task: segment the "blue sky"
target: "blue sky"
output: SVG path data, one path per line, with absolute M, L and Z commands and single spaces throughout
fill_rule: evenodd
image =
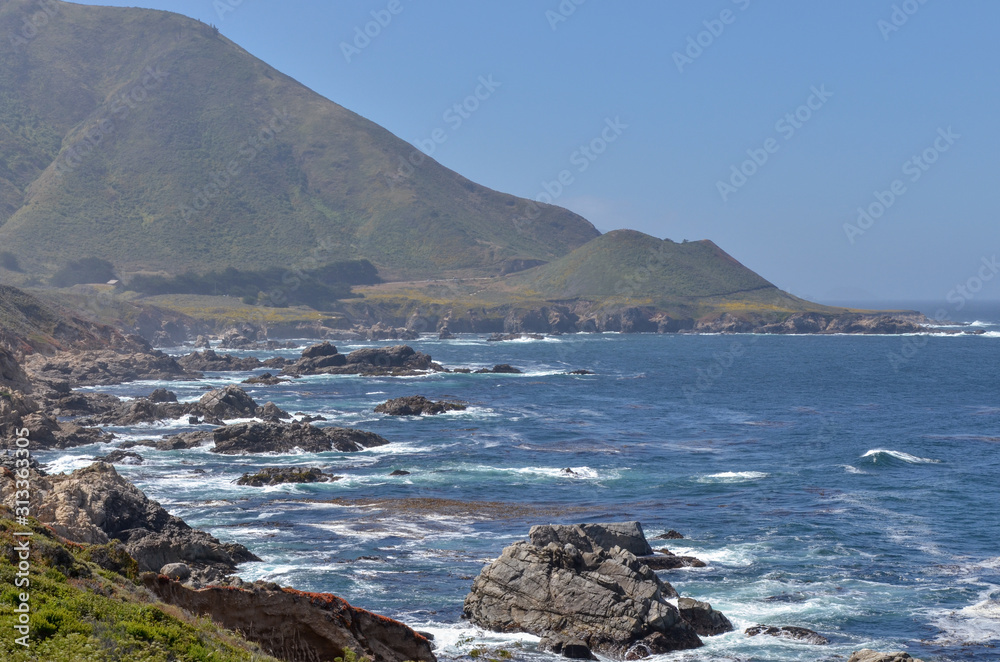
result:
M 554 202 L 583 214 L 602 231 L 625 227 L 676 240 L 709 238 L 779 287 L 816 301 L 880 299 L 945 301 L 956 286 L 973 286 L 970 299 L 1000 299 L 1000 279 L 983 265 L 1000 252 L 1000 188 L 998 184 L 1000 73 L 1000 3 L 978 0 L 703 1 L 513 0 L 479 2 L 461 0 L 362 0 L 335 3 L 303 0 L 104 0 L 101 4 L 168 9 L 212 23 L 245 49 L 330 99 L 378 123 L 409 142 L 427 141 L 440 128 L 432 157 L 476 182 L 528 198 L 555 191 Z M 561 191 L 552 184 L 565 169 L 573 178 Z

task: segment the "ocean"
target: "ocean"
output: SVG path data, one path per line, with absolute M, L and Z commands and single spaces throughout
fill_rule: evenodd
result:
M 480 569 L 535 524 L 639 520 L 654 547 L 698 557 L 708 566 L 660 572 L 681 594 L 708 601 L 732 620 L 738 631 L 705 639 L 705 648 L 658 657 L 662 660 L 831 661 L 859 649 L 900 650 L 932 660 L 998 660 L 1000 639 L 1000 315 L 996 321 L 971 320 L 983 334 L 954 336 L 572 335 L 508 342 L 486 342 L 485 336 L 463 335 L 445 342 L 430 336 L 406 343 L 449 368 L 512 364 L 524 374 L 438 374 L 396 378 L 314 376 L 279 385 L 246 387 L 256 401 L 329 419 L 324 424 L 373 430 L 393 443 L 357 453 L 221 456 L 202 448 L 167 452 L 138 447 L 146 463 L 117 469 L 170 512 L 226 541 L 242 542 L 264 560 L 239 569 L 245 580 L 267 579 L 304 590 L 329 592 L 433 634 L 439 658 L 456 656 L 485 641 L 520 658 L 554 659 L 534 651 L 536 636 L 483 633 L 460 618 L 464 598 Z M 115 443 L 36 454 L 53 471 L 75 470 L 124 441 L 189 430 L 185 420 L 114 430 Z M 332 483 L 256 488 L 234 484 L 239 475 L 267 466 L 316 466 L 344 478 Z M 133 398 L 166 386 L 183 401 L 198 399 L 206 385 L 216 387 L 265 371 L 208 374 L 197 382 L 141 382 L 93 389 Z M 414 394 L 467 401 L 469 409 L 435 416 L 394 418 L 372 412 L 385 399 Z M 755 624 L 809 627 L 831 640 L 826 647 L 742 632 Z M 297 357 L 301 349 L 232 354 Z M 653 540 L 671 528 L 685 535 L 682 540 Z M 396 342 L 337 344 L 341 351 Z M 566 375 L 574 369 L 593 370 L 593 375 Z

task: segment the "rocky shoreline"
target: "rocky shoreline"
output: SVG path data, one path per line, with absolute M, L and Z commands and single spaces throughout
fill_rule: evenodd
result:
M 163 601 L 236 630 L 282 660 L 343 655 L 347 648 L 381 661 L 435 660 L 429 640 L 401 623 L 354 608 L 336 596 L 301 592 L 267 583 L 249 585 L 234 577 L 238 564 L 259 559 L 243 545 L 225 543 L 169 514 L 120 475 L 109 462 L 143 463 L 142 455 L 126 449 L 148 445 L 167 450 L 206 445 L 215 453 L 244 454 L 335 451 L 348 453 L 390 442 L 374 433 L 346 428 L 318 427 L 269 403 L 259 404 L 235 383 L 205 393 L 197 402 L 181 402 L 166 388 L 127 402 L 111 395 L 73 390 L 81 385 L 106 385 L 141 379 L 171 380 L 196 379 L 202 370 L 237 371 L 270 367 L 289 380 L 316 374 L 401 375 L 451 371 L 406 345 L 360 349 L 343 355 L 328 340 L 306 348 L 298 360 L 237 358 L 207 349 L 176 359 L 135 341 L 117 349 L 78 349 L 51 356 L 16 354 L 0 346 L 0 438 L 9 452 L 24 429 L 38 450 L 86 445 L 113 439 L 102 427 L 187 418 L 191 424 L 214 426 L 161 439 L 123 444 L 96 463 L 67 475 L 47 475 L 41 466 L 22 467 L 11 455 L 0 460 L 0 498 L 8 509 L 15 505 L 17 480 L 27 476 L 40 498 L 34 515 L 59 538 L 77 544 L 108 549 L 109 568 L 120 567 L 122 558 L 134 559 L 144 586 Z M 699 560 L 652 549 L 637 522 L 604 524 L 535 526 L 528 541 L 508 546 L 474 581 L 463 613 L 473 622 L 490 630 L 527 632 L 543 638 L 539 648 L 570 657 L 591 657 L 595 652 L 618 659 L 633 659 L 702 645 L 702 639 L 732 630 L 730 620 L 697 597 L 683 596 L 656 572 L 701 564 Z M 317 468 L 263 468 L 244 477 L 248 486 L 339 480 Z M 465 407 L 463 403 L 429 401 L 420 395 L 389 400 L 375 410 L 387 416 L 431 415 Z M 744 635 L 788 637 L 817 646 L 826 642 L 822 634 L 780 623 L 749 628 Z M 911 658 L 858 651 L 855 662 L 900 662 Z M 519 369 L 503 364 L 476 372 L 516 374 Z M 859 328 L 885 330 L 891 322 L 875 320 Z M 741 332 L 736 326 L 721 332 Z M 230 333 L 229 344 L 240 342 Z

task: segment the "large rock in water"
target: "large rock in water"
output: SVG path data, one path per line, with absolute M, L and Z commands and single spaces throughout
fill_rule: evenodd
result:
M 388 444 L 388 440 L 375 433 L 349 428 L 318 428 L 306 423 L 293 422 L 288 424 L 269 422 L 265 423 L 244 423 L 225 426 L 212 431 L 196 433 L 192 439 L 196 445 L 199 439 L 210 434 L 216 444 L 211 452 L 229 454 L 287 453 L 297 449 L 307 452 L 316 453 L 334 450 L 342 452 L 356 452 L 366 448 Z
M 49 525 L 54 532 L 74 542 L 103 545 L 113 539 L 121 540 L 129 554 L 138 562 L 140 570 L 155 571 L 169 563 L 183 562 L 189 565 L 199 581 L 211 581 L 235 572 L 238 563 L 261 560 L 240 544 L 224 544 L 206 532 L 193 529 L 180 519 L 171 515 L 118 473 L 110 464 L 96 463 L 67 475 L 44 476 L 32 472 L 33 513 L 39 521 Z M 12 506 L 16 497 L 14 475 L 0 470 L 0 496 L 5 504 Z
M 552 541 L 561 546 L 572 543 L 579 551 L 593 552 L 597 548 L 609 549 L 618 546 L 637 556 L 652 556 L 654 552 L 646 540 L 641 524 L 635 520 L 627 522 L 582 524 L 576 525 L 534 525 L 529 532 L 529 539 L 534 546 L 543 547 Z
M 666 599 L 678 596 L 672 586 L 661 581 L 652 570 L 629 552 L 616 546 L 609 550 L 597 547 L 593 552 L 581 551 L 571 544 L 560 544 L 553 541 L 542 547 L 520 541 L 504 549 L 500 557 L 484 569 L 474 582 L 464 605 L 464 616 L 482 627 L 500 632 L 522 631 L 541 636 L 554 634 L 583 642 L 594 651 L 617 658 L 634 659 L 703 645 L 695 631 Z
M 426 638 L 402 623 L 352 606 L 340 598 L 331 594 L 311 593 L 276 587 L 214 587 L 192 590 L 165 576 L 143 575 L 144 584 L 163 601 L 200 615 L 207 615 L 224 627 L 241 632 L 247 639 L 257 642 L 272 655 L 284 660 L 332 660 L 346 657 L 345 651 L 349 649 L 358 655 L 380 662 L 436 662 L 430 644 Z
M 432 401 L 421 395 L 415 395 L 391 399 L 376 406 L 374 410 L 377 413 L 383 413 L 396 416 L 404 416 L 435 415 L 450 411 L 459 411 L 467 409 L 467 405 L 460 403 L 441 401 Z

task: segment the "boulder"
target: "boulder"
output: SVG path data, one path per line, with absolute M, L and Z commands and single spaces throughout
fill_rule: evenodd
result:
M 504 549 L 499 558 L 485 568 L 475 580 L 464 605 L 464 616 L 481 627 L 500 632 L 522 631 L 541 636 L 556 634 L 569 639 L 578 639 L 593 651 L 617 658 L 634 659 L 703 645 L 694 629 L 683 620 L 679 611 L 666 600 L 677 595 L 672 586 L 661 581 L 651 569 L 626 550 L 616 546 L 609 549 L 597 548 L 592 552 L 579 550 L 572 544 L 560 544 L 553 541 L 541 547 L 525 542 L 518 542 Z
M 306 348 L 301 354 L 302 358 L 309 359 L 334 355 L 338 354 L 337 348 L 328 341 L 323 342 Z
M 459 403 L 442 401 L 432 401 L 423 396 L 417 395 L 391 399 L 375 407 L 374 412 L 397 416 L 435 415 L 449 411 L 458 411 L 467 409 L 467 405 Z
M 657 540 L 680 539 L 684 539 L 684 536 L 678 532 L 672 529 L 670 529 L 665 533 L 657 535 L 652 539 Z
M 258 408 L 257 403 L 242 389 L 234 385 L 228 385 L 222 389 L 210 391 L 201 397 L 198 403 L 201 410 L 221 419 L 232 418 L 247 418 L 254 417 Z
M 211 344 L 210 340 L 204 335 L 198 335 L 194 343 L 194 347 L 199 348 L 210 348 Z
M 148 400 L 153 403 L 178 403 L 176 394 L 166 389 L 161 388 L 153 391 L 149 397 Z
M 827 639 L 814 631 L 805 628 L 793 626 L 783 626 L 779 627 L 762 625 L 758 625 L 745 629 L 745 635 L 750 636 L 765 635 L 796 640 L 817 645 L 825 645 L 829 643 Z
M 191 572 L 190 567 L 183 563 L 170 563 L 165 565 L 159 570 L 159 574 L 169 577 L 171 579 L 179 581 L 185 581 L 191 577 Z
M 161 600 L 195 614 L 206 616 L 225 628 L 238 631 L 248 639 L 257 642 L 269 653 L 283 660 L 330 660 L 346 657 L 346 650 L 379 662 L 435 662 L 430 641 L 402 623 L 352 606 L 335 595 L 303 592 L 271 584 L 230 586 L 215 586 L 194 590 L 166 577 L 149 574 L 143 576 L 144 585 Z
M 914 658 L 905 652 L 879 652 L 869 649 L 863 649 L 853 653 L 847 662 L 923 662 L 921 660 Z
M 533 545 L 543 547 L 552 541 L 560 545 L 571 544 L 581 551 L 592 552 L 600 548 L 608 550 L 618 546 L 636 556 L 652 555 L 653 551 L 646 540 L 640 523 L 636 521 L 625 522 L 569 525 L 540 525 L 530 528 L 529 537 Z
M 678 601 L 678 606 L 682 619 L 690 624 L 700 636 L 712 636 L 735 630 L 730 620 L 720 612 L 713 609 L 709 603 L 700 601 L 687 597 L 681 597 Z
M 664 548 L 656 551 L 660 552 L 652 556 L 644 556 L 640 559 L 655 570 L 669 570 L 687 567 L 707 567 L 706 563 L 695 557 L 687 556 L 679 556 L 672 553 L 669 549 Z
M 254 417 L 269 421 L 277 421 L 283 419 L 288 419 L 292 418 L 291 414 L 281 409 L 271 401 L 262 406 L 256 408 Z

